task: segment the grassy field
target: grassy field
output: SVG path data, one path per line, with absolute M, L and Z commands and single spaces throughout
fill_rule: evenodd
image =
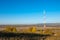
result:
M 47 25 L 46 29 L 48 29 L 52 32 L 56 34 L 52 35 L 51 36 L 46 38 L 46 40 L 60 40 L 60 25 L 53 25 L 49 24 L 51 25 Z M 26 30 L 24 29 L 29 29 L 31 27 L 35 26 L 37 30 L 39 30 L 43 29 L 43 25 L 1 25 L 0 27 L 0 31 L 4 30 L 6 26 L 13 27 L 17 27 L 15 28 L 19 31 L 21 31 L 21 29 Z M 12 39 L 13 39 L 13 38 L 12 37 Z M 17 38 L 16 37 L 16 39 L 17 39 Z

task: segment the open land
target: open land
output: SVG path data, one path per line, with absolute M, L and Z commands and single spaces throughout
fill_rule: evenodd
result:
M 46 28 L 51 30 L 51 31 L 55 33 L 55 35 L 53 35 L 49 37 L 48 37 L 44 40 L 60 40 L 60 23 L 48 23 L 47 25 L 46 23 Z M 21 28 L 22 29 L 24 30 L 34 26 L 38 29 L 37 30 L 43 29 L 43 24 L 35 24 L 33 25 L 0 25 L 0 31 L 4 30 L 6 26 L 12 27 L 16 27 L 16 28 L 19 32 Z

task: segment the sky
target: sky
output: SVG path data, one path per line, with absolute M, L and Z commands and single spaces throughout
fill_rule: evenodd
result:
M 44 11 L 45 9 L 46 17 L 46 23 L 60 23 L 60 0 L 0 0 L 0 25 L 3 24 L 35 24 L 44 23 Z

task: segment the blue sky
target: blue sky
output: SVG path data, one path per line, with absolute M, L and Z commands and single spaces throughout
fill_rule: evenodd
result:
M 60 0 L 0 0 L 0 24 L 32 24 L 43 23 L 43 12 L 45 9 L 46 13 L 46 23 L 60 23 Z

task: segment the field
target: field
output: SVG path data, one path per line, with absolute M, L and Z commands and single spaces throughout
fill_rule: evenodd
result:
M 46 40 L 60 40 L 60 24 L 55 24 L 57 23 L 53 24 L 46 24 L 47 27 L 45 28 L 48 29 L 52 32 L 56 34 L 50 36 L 45 39 Z M 0 31 L 4 30 L 6 26 L 12 27 L 16 27 L 16 28 L 19 32 L 21 28 L 22 29 L 24 30 L 29 28 L 35 26 L 37 30 L 43 29 L 43 24 L 36 24 L 34 25 L 0 25 Z M 14 39 L 12 38 L 11 38 L 12 40 Z M 15 39 L 18 40 L 18 38 Z M 0 40 L 1 40 L 1 39 L 0 38 Z M 22 40 L 23 40 L 23 39 L 22 38 Z M 35 39 L 34 38 L 34 40 L 35 40 Z M 36 40 L 37 40 L 37 39 L 36 38 Z

